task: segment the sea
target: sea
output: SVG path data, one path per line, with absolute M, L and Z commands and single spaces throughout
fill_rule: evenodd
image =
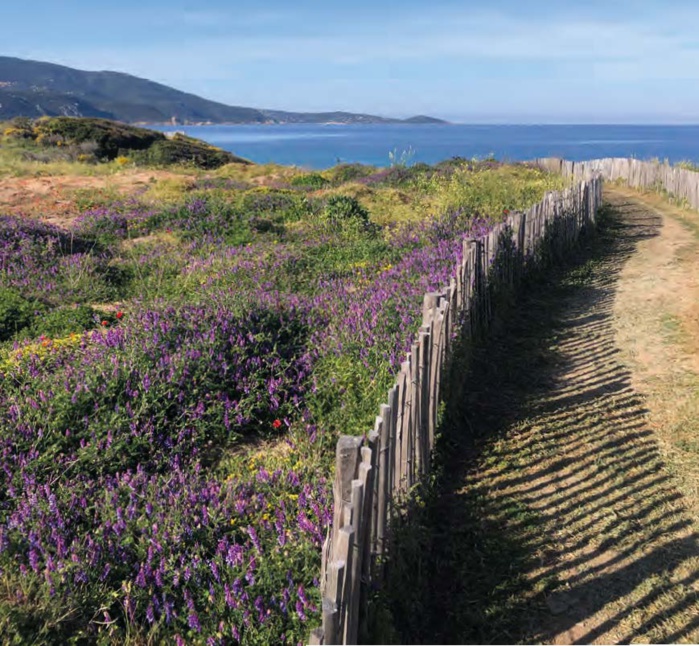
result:
M 699 164 L 699 125 L 496 125 L 432 124 L 428 125 L 400 124 L 360 125 L 318 124 L 306 125 L 160 126 L 161 131 L 181 131 L 258 163 L 272 162 L 314 169 L 322 169 L 341 163 L 362 163 L 383 167 L 398 163 L 410 164 L 420 162 L 431 164 L 453 157 L 484 159 L 490 157 L 505 161 L 518 161 L 554 156 L 576 161 L 608 157 L 633 157 L 643 160 L 658 159 L 672 162 L 687 161 Z

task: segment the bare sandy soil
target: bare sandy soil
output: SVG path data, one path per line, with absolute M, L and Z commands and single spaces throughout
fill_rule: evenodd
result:
M 0 179 L 0 213 L 37 217 L 50 222 L 59 223 L 78 215 L 80 200 L 75 197 L 92 191 L 97 195 L 101 194 L 128 197 L 147 190 L 152 184 L 167 179 L 182 178 L 182 175 L 160 170 L 137 171 L 126 171 L 110 176 L 71 176 L 67 175 L 55 176 Z

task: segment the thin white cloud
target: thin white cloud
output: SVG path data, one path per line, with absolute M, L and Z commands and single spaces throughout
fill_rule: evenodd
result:
M 663 6 L 657 16 L 638 17 L 622 21 L 604 17 L 580 19 L 561 13 L 546 17 L 519 18 L 502 13 L 482 10 L 442 11 L 425 8 L 422 14 L 400 14 L 385 23 L 364 18 L 324 25 L 321 36 L 299 28 L 299 21 L 308 20 L 308 16 L 260 11 L 241 16 L 198 11 L 178 15 L 193 27 L 185 40 L 176 44 L 151 41 L 140 46 L 63 49 L 58 62 L 79 67 L 122 70 L 196 92 L 215 87 L 218 101 L 267 107 L 294 107 L 294 87 L 303 87 L 308 102 L 319 109 L 332 103 L 355 109 L 367 109 L 372 83 L 392 83 L 394 68 L 410 74 L 410 65 L 434 65 L 435 74 L 425 77 L 423 72 L 408 82 L 395 84 L 395 105 L 407 98 L 414 100 L 416 85 L 421 93 L 452 92 L 455 101 L 472 102 L 482 109 L 499 101 L 509 91 L 526 97 L 526 109 L 534 110 L 563 95 L 568 106 L 578 100 L 592 106 L 594 90 L 605 87 L 605 101 L 624 96 L 613 88 L 685 81 L 693 94 L 691 82 L 699 80 L 699 38 L 694 31 L 699 19 L 699 6 L 683 8 L 681 14 Z M 234 35 L 206 36 L 209 27 L 229 24 L 224 21 L 249 20 L 250 28 Z M 57 61 L 55 54 L 34 49 L 16 54 Z M 646 97 L 646 106 L 670 104 L 671 96 Z M 258 74 L 267 65 L 273 77 L 267 80 Z M 494 78 L 482 79 L 485 64 Z M 521 71 L 521 76 L 512 77 L 511 68 Z M 348 81 L 332 83 L 331 77 Z M 467 96 L 472 89 L 481 95 Z M 377 96 L 374 106 L 384 100 Z
M 571 22 L 560 16 L 548 21 L 514 19 L 502 14 L 486 13 L 465 13 L 442 22 L 430 21 L 419 29 L 409 20 L 395 23 L 383 33 L 373 25 L 330 25 L 325 36 L 260 35 L 261 29 L 232 37 L 198 37 L 195 31 L 184 43 L 160 45 L 156 42 L 126 50 L 94 50 L 67 55 L 66 59 L 91 60 L 97 67 L 122 61 L 118 67 L 175 81 L 178 77 L 191 78 L 197 71 L 211 77 L 229 78 L 230 70 L 248 63 L 311 64 L 361 65 L 382 62 L 440 61 L 464 63 L 522 61 L 551 63 L 586 62 L 610 79 L 616 69 L 625 74 L 651 69 L 654 75 L 666 71 L 677 77 L 699 78 L 699 42 L 689 25 L 676 25 L 674 33 L 649 23 L 594 20 Z M 214 13 L 190 12 L 182 19 L 200 24 L 221 24 L 221 17 Z

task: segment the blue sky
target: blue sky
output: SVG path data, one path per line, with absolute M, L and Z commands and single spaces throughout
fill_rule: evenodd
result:
M 355 0 L 348 2 L 309 0 L 254 2 L 250 0 L 124 0 L 106 3 L 93 0 L 36 0 L 3 7 L 3 54 L 60 63 L 84 69 L 111 69 L 138 75 L 229 104 L 268 108 L 310 111 L 339 109 L 399 116 L 430 114 L 461 122 L 558 123 L 699 123 L 699 3 L 694 0 L 577 0 L 493 0 L 486 2 L 439 0 Z

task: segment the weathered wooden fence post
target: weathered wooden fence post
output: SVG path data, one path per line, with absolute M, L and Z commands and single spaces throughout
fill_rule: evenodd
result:
M 374 427 L 365 438 L 341 436 L 337 442 L 335 478 L 333 484 L 333 524 L 323 548 L 321 581 L 322 603 L 322 626 L 312 631 L 309 640 L 312 644 L 354 644 L 367 628 L 365 611 L 372 585 L 379 585 L 385 576 L 384 565 L 391 546 L 391 521 L 399 514 L 411 488 L 429 474 L 445 374 L 455 338 L 472 343 L 489 328 L 496 302 L 493 298 L 502 289 L 515 289 L 523 274 L 536 263 L 553 255 L 563 254 L 576 242 L 581 231 L 595 223 L 595 215 L 601 200 L 601 183 L 597 174 L 599 165 L 572 164 L 558 160 L 538 160 L 543 167 L 556 168 L 563 173 L 584 175 L 585 182 L 556 194 L 549 194 L 525 213 L 514 212 L 482 238 L 464 240 L 462 260 L 455 266 L 454 276 L 445 290 L 424 295 L 421 325 L 384 404 L 380 408 Z M 678 176 L 665 173 L 666 181 L 679 182 Z M 627 163 L 627 178 L 631 168 L 638 175 L 638 168 Z

